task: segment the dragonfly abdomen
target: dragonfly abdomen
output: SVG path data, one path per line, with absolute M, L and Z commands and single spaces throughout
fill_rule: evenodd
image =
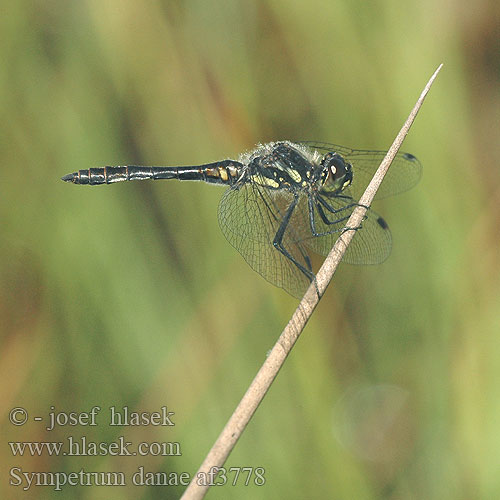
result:
M 188 179 L 191 180 L 203 180 L 203 182 L 228 185 L 234 184 L 241 174 L 244 165 L 234 160 L 226 160 L 197 167 L 202 178 Z M 191 174 L 187 173 L 179 173 L 179 178 L 182 179 L 184 175 L 188 176 Z
M 109 184 L 124 181 L 154 179 L 152 180 L 169 179 L 200 181 L 219 184 L 233 184 L 239 175 L 241 164 L 232 160 L 226 160 L 224 161 L 198 166 L 168 167 L 134 166 L 110 166 L 86 169 L 65 175 L 62 180 L 76 184 L 89 185 Z

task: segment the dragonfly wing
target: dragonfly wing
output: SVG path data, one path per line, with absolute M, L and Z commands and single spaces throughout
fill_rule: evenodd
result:
M 328 152 L 333 151 L 338 153 L 353 165 L 353 178 L 352 183 L 346 191 L 356 200 L 359 200 L 381 162 L 386 155 L 386 151 L 355 150 L 350 148 L 329 143 L 303 142 L 302 144 L 310 148 L 323 152 Z M 409 153 L 399 152 L 396 156 L 387 173 L 382 184 L 377 193 L 375 198 L 380 199 L 395 195 L 406 191 L 415 186 L 420 180 L 422 173 L 422 167 L 418 159 Z
M 273 246 L 273 241 L 287 211 L 294 198 L 291 192 L 283 190 L 271 190 L 261 186 L 255 182 L 240 182 L 228 189 L 224 194 L 220 202 L 218 213 L 219 222 L 222 232 L 231 245 L 240 253 L 251 267 L 268 281 L 275 285 L 284 289 L 293 296 L 300 298 L 310 284 L 310 279 L 289 259 Z M 284 249 L 301 265 L 305 268 L 310 269 L 310 263 L 307 246 L 302 243 L 302 239 L 295 229 L 293 216 L 285 231 L 282 242 Z

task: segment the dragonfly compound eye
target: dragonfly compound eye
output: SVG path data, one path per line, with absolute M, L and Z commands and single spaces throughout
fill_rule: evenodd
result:
M 337 193 L 348 187 L 352 180 L 352 169 L 350 164 L 344 160 L 342 156 L 334 152 L 330 152 L 325 155 L 322 161 L 323 171 L 322 181 L 323 187 L 322 191 Z

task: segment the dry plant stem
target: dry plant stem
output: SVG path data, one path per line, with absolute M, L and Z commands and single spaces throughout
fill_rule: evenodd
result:
M 347 229 L 338 239 L 317 274 L 317 288 L 313 282 L 310 286 L 284 330 L 226 425 L 181 498 L 187 500 L 202 499 L 208 491 L 209 485 L 197 484 L 197 474 L 204 473 L 207 480 L 212 476 L 216 480 L 216 475 L 211 476 L 209 473 L 212 468 L 222 466 L 265 395 L 307 322 L 332 278 L 335 271 L 356 231 Z M 409 130 L 430 88 L 441 68 L 442 63 L 432 76 L 424 89 L 410 114 L 364 193 L 359 202 L 360 206 L 355 208 L 345 227 L 354 228 L 359 227 L 366 212 L 366 206 L 370 206 L 379 187 L 387 171 Z

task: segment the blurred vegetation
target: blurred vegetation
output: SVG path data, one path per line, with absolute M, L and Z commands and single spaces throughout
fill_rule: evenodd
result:
M 308 2 L 275 0 L 250 2 L 88 0 L 77 2 L 21 0 L 4 5 L 0 25 L 1 194 L 0 281 L 2 435 L 9 441 L 60 441 L 84 434 L 89 441 L 180 441 L 182 457 L 13 457 L 5 442 L 1 450 L 1 498 L 55 498 L 51 487 L 31 487 L 29 494 L 9 484 L 9 469 L 19 466 L 24 471 L 125 471 L 129 477 L 141 464 L 149 471 L 195 472 L 296 305 L 296 301 L 260 278 L 226 242 L 217 226 L 218 189 L 197 183 L 133 183 L 91 188 L 67 185 L 58 178 L 71 171 L 107 164 L 183 165 L 234 157 L 258 143 L 275 139 L 322 140 L 366 149 L 388 147 L 431 73 L 442 62 L 446 63 L 403 147 L 423 161 L 425 177 L 415 190 L 376 206 L 392 226 L 394 245 L 392 257 L 380 267 L 341 267 L 301 339 L 227 463 L 227 467 L 265 467 L 266 486 L 228 486 L 211 491 L 208 498 L 457 499 L 491 499 L 500 497 L 500 340 L 500 175 L 499 162 L 500 60 L 497 1 L 480 0 L 472 8 L 459 1 Z M 16 428 L 7 421 L 11 407 L 26 407 L 31 418 L 55 411 L 89 411 L 94 404 L 103 407 L 97 427 L 60 428 L 50 432 L 37 421 Z M 63 498 L 178 498 L 183 487 L 65 487 Z M 175 427 L 109 428 L 106 409 L 126 405 L 136 411 L 154 411 L 165 405 L 175 413 Z

